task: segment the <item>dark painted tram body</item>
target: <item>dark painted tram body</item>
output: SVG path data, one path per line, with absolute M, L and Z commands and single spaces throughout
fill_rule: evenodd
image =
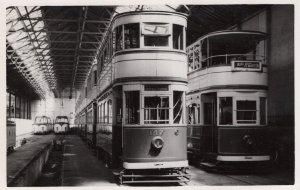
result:
M 263 162 L 271 160 L 268 144 L 268 140 L 267 109 L 267 91 L 268 85 L 267 81 L 268 69 L 266 62 L 266 34 L 252 31 L 222 31 L 209 34 L 201 38 L 187 48 L 189 65 L 188 82 L 189 90 L 187 94 L 188 132 L 188 151 L 192 157 L 198 159 L 204 164 L 210 163 L 209 166 L 213 166 L 223 162 L 231 163 L 236 162 Z

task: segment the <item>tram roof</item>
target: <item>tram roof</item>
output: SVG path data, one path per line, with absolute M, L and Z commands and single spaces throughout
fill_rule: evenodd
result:
M 56 97 L 64 97 L 75 96 L 74 91 L 79 89 L 84 86 L 92 65 L 96 63 L 96 56 L 100 50 L 103 39 L 115 15 L 122 12 L 148 10 L 142 5 L 135 6 L 47 6 L 19 7 L 7 7 L 6 12 L 6 50 L 7 82 L 8 86 L 14 89 L 20 89 L 21 92 L 26 92 L 28 96 L 34 99 L 45 98 L 50 94 Z M 181 14 L 188 13 L 187 46 L 203 35 L 213 31 L 228 29 L 228 27 L 239 23 L 244 19 L 267 7 L 266 5 L 184 5 L 172 6 L 166 5 L 164 9 L 158 9 L 164 6 L 157 6 L 158 11 L 177 11 Z

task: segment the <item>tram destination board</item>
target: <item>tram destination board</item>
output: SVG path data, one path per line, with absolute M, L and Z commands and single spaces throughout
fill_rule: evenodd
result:
M 261 71 L 261 62 L 259 61 L 232 61 L 232 70 L 237 71 Z

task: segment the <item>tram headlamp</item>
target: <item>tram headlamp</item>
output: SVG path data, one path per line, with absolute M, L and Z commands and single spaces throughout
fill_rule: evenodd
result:
M 151 142 L 154 148 L 159 149 L 161 149 L 162 148 L 164 144 L 164 140 L 159 136 L 157 136 L 153 138 Z
M 193 144 L 192 143 L 188 143 L 187 146 L 189 148 L 193 148 Z

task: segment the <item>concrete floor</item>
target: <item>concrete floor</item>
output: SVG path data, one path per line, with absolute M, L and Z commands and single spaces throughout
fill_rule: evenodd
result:
M 65 137 L 65 142 L 62 177 L 62 186 L 108 186 L 106 185 L 113 186 L 117 185 L 111 171 L 99 160 L 96 157 L 78 136 L 70 135 Z M 272 173 L 252 174 L 248 175 L 240 174 L 229 174 L 211 173 L 190 165 L 189 175 L 191 173 L 191 180 L 188 185 L 191 186 L 211 186 L 226 185 L 234 186 L 243 185 L 241 186 L 250 185 L 286 185 L 292 183 L 292 175 L 289 171 L 277 170 Z M 159 184 L 155 184 L 155 186 L 160 186 Z M 172 186 L 175 184 L 169 184 Z
M 117 186 L 112 173 L 109 169 L 105 167 L 103 163 L 96 158 L 93 154 L 79 137 L 74 135 L 69 135 L 65 137 L 63 157 L 64 156 L 63 160 L 62 171 L 62 186 L 100 186 Z
M 8 168 L 7 171 L 8 176 L 12 175 L 12 172 L 21 168 L 24 160 L 26 155 L 30 155 L 34 154 L 33 149 L 29 148 L 34 145 L 34 149 L 38 149 L 43 143 L 48 142 L 55 138 L 61 139 L 64 143 L 64 147 L 62 151 L 63 157 L 61 167 L 61 186 L 118 186 L 111 170 L 105 167 L 101 160 L 98 160 L 91 149 L 76 135 L 63 135 L 60 137 L 49 134 L 51 135 L 39 136 L 34 136 L 28 140 L 27 144 L 19 148 L 15 152 L 8 156 L 7 163 Z M 230 186 L 265 185 L 286 185 L 293 184 L 294 173 L 285 169 L 275 168 L 274 171 L 267 173 L 245 174 L 235 173 L 236 174 L 220 173 L 216 173 L 208 172 L 194 166 L 190 166 L 190 170 L 187 171 L 191 176 L 191 180 L 188 184 L 188 186 Z M 138 185 L 129 185 L 132 186 L 178 186 L 178 184 L 140 184 Z M 17 159 L 22 161 L 12 161 Z

